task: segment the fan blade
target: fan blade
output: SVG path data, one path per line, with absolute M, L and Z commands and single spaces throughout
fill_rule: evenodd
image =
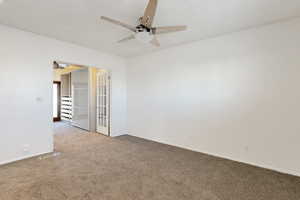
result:
M 160 47 L 160 44 L 157 38 L 155 36 L 152 41 L 150 43 L 155 46 L 158 47 Z
M 135 39 L 134 35 L 130 35 L 132 36 L 129 36 L 123 39 L 118 41 L 118 43 L 120 43 L 125 42 L 130 40 Z
M 141 20 L 141 24 L 149 28 L 152 28 L 153 21 L 155 16 L 158 2 L 158 0 L 149 0 L 149 2 L 144 14 L 144 15 Z
M 136 28 L 135 27 L 124 23 L 117 20 L 112 19 L 104 16 L 102 16 L 101 19 L 107 21 L 116 25 L 122 26 L 123 27 L 134 32 L 136 31 Z
M 175 32 L 183 31 L 187 30 L 187 26 L 168 26 L 164 27 L 157 27 L 152 29 L 154 35 L 155 34 L 163 34 Z

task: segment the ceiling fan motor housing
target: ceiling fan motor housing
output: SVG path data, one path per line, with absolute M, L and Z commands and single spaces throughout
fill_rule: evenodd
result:
M 151 31 L 151 29 L 141 24 L 142 25 L 138 25 L 136 28 L 136 32 L 138 33 L 139 32 L 146 32 L 150 33 Z

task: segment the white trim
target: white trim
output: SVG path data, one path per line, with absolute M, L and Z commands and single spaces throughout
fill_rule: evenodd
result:
M 111 135 L 111 137 L 116 137 L 124 135 L 128 135 L 130 133 L 126 130 L 121 130 L 119 131 L 113 132 Z
M 233 160 L 232 158 L 229 158 L 225 156 L 217 155 L 213 153 L 207 152 L 200 152 L 205 154 L 210 155 L 221 158 L 237 162 L 249 165 L 253 165 L 251 166 L 262 168 L 276 172 L 286 174 L 295 176 L 299 176 L 300 178 L 300 172 L 297 172 L 293 170 L 288 170 L 275 167 L 272 167 L 268 165 L 256 164 L 251 162 L 238 159 Z M 198 152 L 200 151 L 196 151 Z
M 2 161 L 0 162 L 0 166 L 3 165 L 4 165 L 12 163 L 26 159 L 32 158 L 43 155 L 55 152 L 53 151 L 48 151 L 46 152 L 33 154 L 24 156 L 14 159 L 6 160 L 7 161 Z
M 205 151 L 196 150 L 188 147 L 185 147 L 181 145 L 171 144 L 167 142 L 159 141 L 156 140 L 151 138 L 143 138 L 141 139 L 144 139 L 156 142 L 163 144 L 181 148 L 187 150 L 205 154 L 220 158 L 226 159 L 232 161 L 241 163 L 249 165 L 256 167 L 262 168 L 273 171 L 279 173 L 291 175 L 300 177 L 300 171 L 285 169 L 274 167 L 267 165 L 261 164 L 257 164 L 250 161 L 245 161 L 245 160 L 229 158 L 229 157 L 222 155 L 220 155 L 213 153 Z M 132 136 L 141 138 L 140 136 L 135 135 L 129 132 L 128 133 L 129 135 L 133 135 Z

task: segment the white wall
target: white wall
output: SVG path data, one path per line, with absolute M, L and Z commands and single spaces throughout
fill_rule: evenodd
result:
M 94 66 L 112 71 L 112 134 L 114 136 L 126 133 L 126 74 L 125 61 L 121 58 L 102 53 L 85 48 L 14 29 L 4 26 L 0 26 L 0 65 L 1 69 L 0 78 L 0 108 L 1 106 L 0 119 L 1 130 L 0 137 L 0 164 L 43 153 L 50 152 L 53 150 L 52 120 L 52 89 L 53 73 L 52 64 L 54 60 L 63 61 L 70 63 Z M 23 152 L 24 148 L 28 148 L 28 152 Z
M 127 77 L 128 81 L 128 118 L 129 130 L 132 135 L 215 155 L 293 174 L 300 175 L 300 64 L 300 20 L 295 20 L 288 22 L 246 31 L 176 47 L 147 55 L 131 59 L 128 63 Z

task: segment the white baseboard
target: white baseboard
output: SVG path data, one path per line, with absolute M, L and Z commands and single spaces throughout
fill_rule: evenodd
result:
M 41 153 L 33 154 L 32 154 L 20 157 L 17 158 L 4 161 L 2 161 L 0 162 L 0 166 L 3 165 L 4 165 L 15 162 L 20 161 L 22 160 L 31 158 L 39 156 L 46 154 L 52 153 L 54 151 L 50 151 Z
M 111 135 L 111 137 L 116 137 L 124 135 L 128 135 L 130 133 L 126 130 L 122 130 L 122 131 L 113 132 Z
M 266 165 L 264 164 L 259 164 L 243 160 L 237 159 L 233 159 L 226 156 L 218 155 L 213 153 L 207 152 L 199 152 L 201 153 L 202 153 L 213 156 L 226 159 L 229 160 L 241 163 L 254 166 L 255 167 L 263 168 L 269 170 L 284 174 L 293 175 L 291 176 L 296 176 L 300 177 L 300 172 L 299 172 L 292 170 L 283 169 Z M 196 150 L 191 150 L 193 151 L 194 151 Z M 197 152 L 198 152 L 200 151 L 195 151 Z M 188 149 L 190 150 L 192 149 Z
M 157 141 L 151 138 L 143 138 L 145 139 L 154 141 L 160 143 L 173 146 L 177 146 L 177 147 L 193 151 L 210 155 L 217 157 L 226 159 L 255 166 L 267 169 L 281 173 L 287 174 L 300 177 L 300 172 L 297 171 L 284 169 L 278 168 L 271 166 L 253 163 L 248 161 L 237 159 L 233 159 L 223 155 L 219 155 L 214 153 L 202 151 L 197 151 L 199 150 L 192 149 L 178 145 L 171 144 L 167 142 L 165 142 Z M 34 154 L 24 156 L 9 160 L 3 161 L 0 162 L 0 166 L 22 160 L 38 156 L 50 153 L 54 152 L 53 151 L 49 151 L 47 152 L 46 152 Z M 113 134 L 112 137 L 116 137 L 118 136 L 130 134 L 129 132 L 127 131 L 120 131 L 118 132 Z M 133 134 L 130 135 L 132 135 L 136 137 L 140 137 Z
M 299 171 L 284 169 L 279 168 L 262 164 L 252 163 L 252 162 L 239 159 L 230 158 L 230 157 L 209 152 L 205 151 L 201 151 L 193 149 L 180 145 L 173 144 L 166 142 L 162 141 L 158 141 L 152 138 L 143 138 L 144 139 L 168 145 L 177 147 L 188 150 L 196 152 L 202 153 L 216 157 L 225 159 L 233 161 L 250 165 L 266 169 L 280 173 L 285 174 L 291 175 L 300 177 L 300 171 Z M 137 137 L 142 138 L 142 137 L 133 134 L 129 132 L 128 134 Z

